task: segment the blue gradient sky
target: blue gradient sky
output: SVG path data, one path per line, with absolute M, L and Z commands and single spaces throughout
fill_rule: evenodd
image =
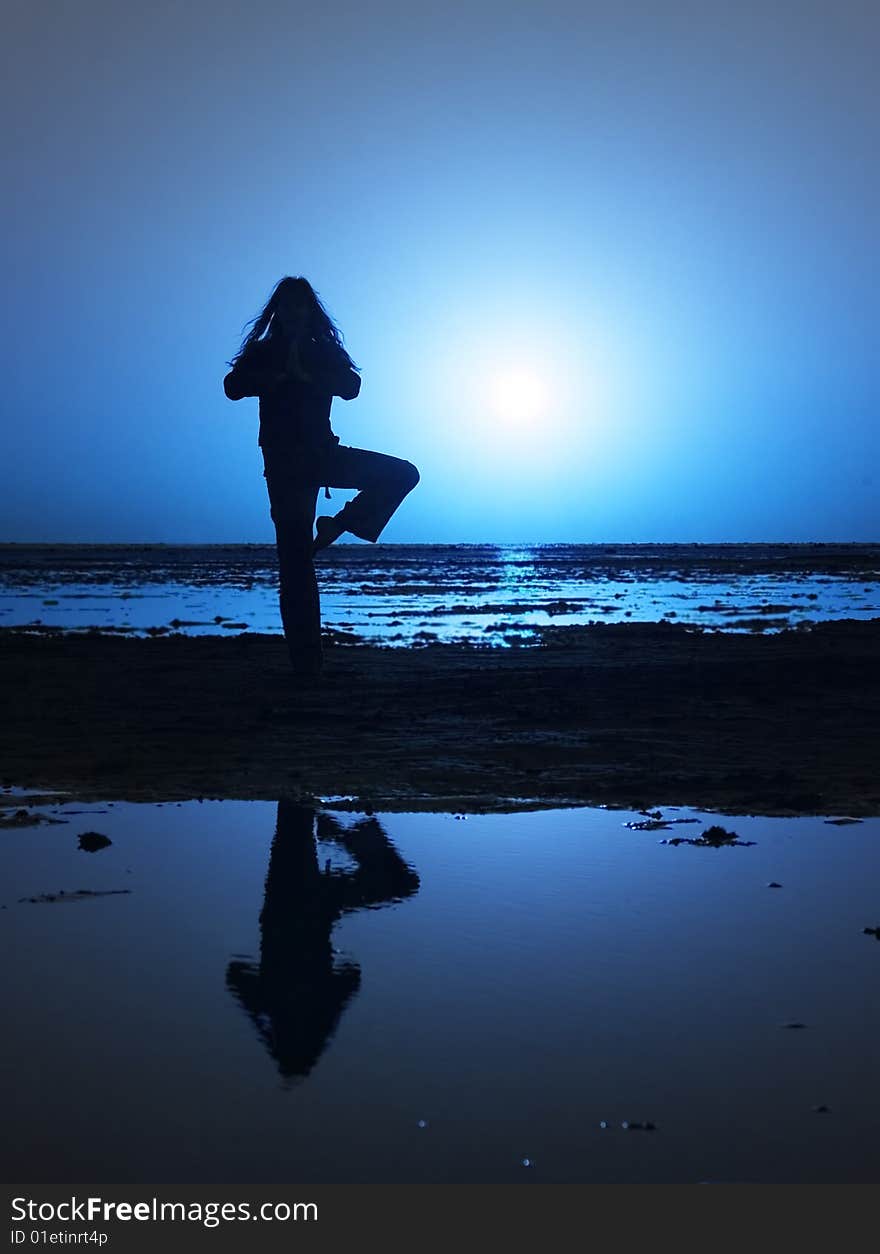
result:
M 282 273 L 305 273 L 323 295 L 364 375 L 360 399 L 334 403 L 334 427 L 345 442 L 406 456 L 422 469 L 422 482 L 384 534 L 387 541 L 878 540 L 877 432 L 879 8 L 857 2 L 527 3 L 485 0 L 440 5 L 233 3 L 25 3 L 7 7 L 1 67 L 13 130 L 5 135 L 4 467 L 1 540 L 252 541 L 272 539 L 258 447 L 256 401 L 227 402 L 220 383 L 243 330 Z M 532 420 L 512 421 L 492 399 L 500 381 L 526 366 L 547 394 Z

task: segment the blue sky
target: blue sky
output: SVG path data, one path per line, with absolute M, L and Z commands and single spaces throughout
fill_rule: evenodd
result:
M 16 124 L 5 158 L 4 491 L 0 500 L 0 540 L 255 541 L 272 539 L 258 447 L 256 401 L 227 402 L 220 383 L 243 330 L 282 273 L 304 273 L 322 294 L 364 375 L 360 398 L 334 404 L 333 426 L 344 442 L 400 455 L 418 464 L 423 480 L 384 533 L 389 541 L 576 541 L 877 540 L 878 124 L 880 9 L 859 3 L 557 3 L 338 4 L 320 9 L 268 0 L 135 6 L 34 2 L 9 12 L 2 78 Z

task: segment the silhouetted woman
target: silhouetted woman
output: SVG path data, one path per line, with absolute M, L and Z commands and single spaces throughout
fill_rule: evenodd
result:
M 349 400 L 358 396 L 361 380 L 337 330 L 308 280 L 289 276 L 280 280 L 243 342 L 223 383 L 229 400 L 259 396 L 260 441 L 279 558 L 281 616 L 292 665 L 298 674 L 317 675 L 322 663 L 319 597 L 312 556 L 346 532 L 375 543 L 399 504 L 420 478 L 413 464 L 394 457 L 341 445 L 329 426 L 333 395 Z M 361 490 L 334 516 L 315 518 L 320 486 Z

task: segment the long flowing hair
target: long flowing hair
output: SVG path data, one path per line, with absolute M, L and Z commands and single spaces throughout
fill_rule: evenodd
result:
M 299 295 L 304 296 L 309 312 L 307 330 L 308 337 L 319 345 L 328 346 L 340 354 L 352 369 L 358 369 L 345 348 L 342 334 L 332 320 L 312 285 L 302 276 L 284 276 L 275 286 L 268 300 L 259 314 L 245 326 L 251 328 L 245 336 L 237 353 L 229 364 L 234 367 L 244 358 L 258 341 L 270 342 L 280 331 L 275 315 L 280 299 L 295 286 Z

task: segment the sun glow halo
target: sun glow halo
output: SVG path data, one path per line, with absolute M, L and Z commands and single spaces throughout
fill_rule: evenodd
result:
M 548 389 L 539 376 L 528 368 L 517 367 L 497 372 L 492 380 L 490 388 L 490 402 L 493 415 L 498 419 L 511 424 L 527 424 L 544 418 L 549 413 L 550 403 Z

